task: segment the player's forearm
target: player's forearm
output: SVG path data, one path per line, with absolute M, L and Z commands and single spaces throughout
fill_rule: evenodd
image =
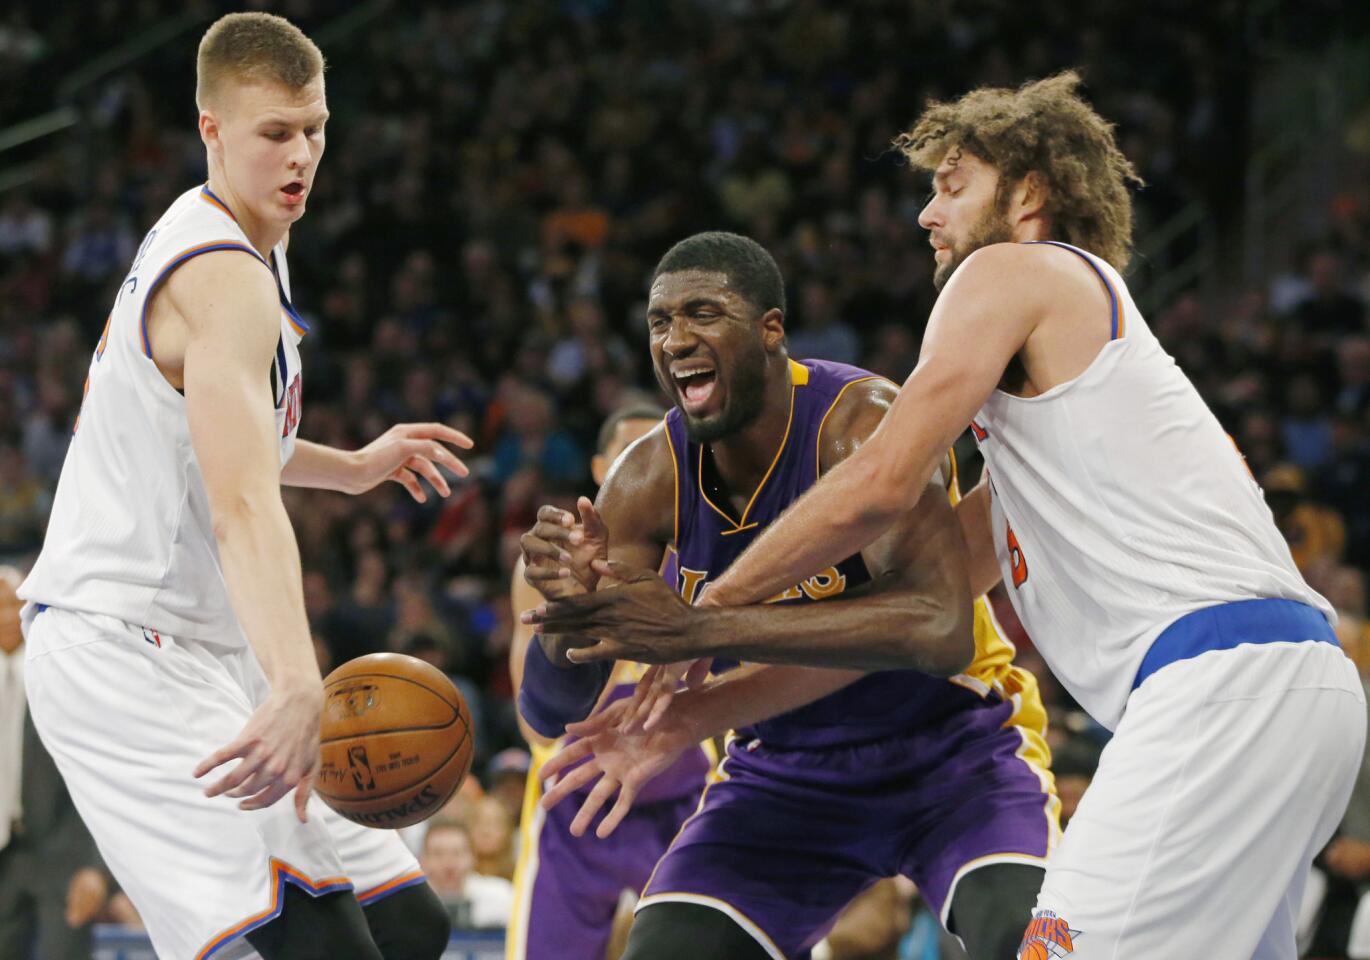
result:
M 219 549 L 220 560 L 233 609 L 267 677 L 274 688 L 321 691 L 319 671 L 303 603 L 302 576 L 297 543 L 279 494 L 265 491 L 244 494 L 227 503 L 214 504 L 214 530 Z
M 912 507 L 936 463 L 930 460 L 920 481 L 914 487 L 882 453 L 885 444 L 878 443 L 879 432 L 857 452 L 830 471 L 793 504 L 776 522 L 772 523 L 704 594 L 712 604 L 737 605 L 760 603 L 826 567 L 833 566 L 870 544 L 904 512 Z
M 699 644 L 694 656 L 717 656 L 748 661 L 871 670 L 913 668 L 938 676 L 951 676 L 963 671 L 973 655 L 973 612 L 969 597 L 938 597 L 902 588 L 850 598 L 837 598 L 799 606 L 774 604 L 697 609 L 689 638 Z
M 347 493 L 356 491 L 352 476 L 356 466 L 356 453 L 304 440 L 296 440 L 294 453 L 281 472 L 281 482 L 289 486 L 325 489 Z
M 541 736 L 551 738 L 561 736 L 566 725 L 589 717 L 603 693 L 613 669 L 613 661 L 602 661 L 586 664 L 571 664 L 563 655 L 549 654 L 542 642 L 532 642 L 527 645 L 517 702 L 519 713 L 529 726 Z
M 990 492 L 987 480 L 983 480 L 956 505 L 956 513 L 967 548 L 967 567 L 972 595 L 977 597 L 989 592 L 1003 577 L 995 551 L 992 536 L 990 506 Z
M 700 689 L 678 694 L 669 711 L 689 729 L 690 742 L 698 742 L 787 713 L 827 696 L 851 684 L 864 675 L 863 671 L 839 670 L 792 666 L 755 666 L 727 674 Z

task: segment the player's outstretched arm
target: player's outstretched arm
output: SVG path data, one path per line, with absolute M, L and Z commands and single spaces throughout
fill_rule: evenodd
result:
M 470 470 L 444 444 L 470 450 L 474 442 L 463 433 L 440 423 L 397 424 L 362 449 L 350 451 L 302 440 L 296 442 L 294 454 L 281 472 L 281 483 L 291 486 L 325 489 L 352 494 L 363 493 L 386 481 L 396 482 L 403 486 L 417 502 L 423 503 L 428 498 L 419 481 L 424 478 L 441 497 L 450 496 L 450 487 L 439 466 L 459 477 L 466 477 Z
M 711 737 L 776 716 L 822 698 L 856 681 L 863 673 L 780 666 L 749 666 L 727 673 L 702 688 L 679 694 L 652 730 L 625 727 L 632 708 L 628 701 L 618 701 L 588 720 L 568 726 L 568 732 L 581 738 L 552 757 L 539 772 L 544 779 L 556 776 L 582 760 L 586 761 L 564 776 L 540 801 L 548 809 L 583 787 L 595 783 L 569 829 L 575 836 L 583 835 L 605 803 L 616 797 L 614 805 L 595 831 L 600 838 L 609 836 L 629 811 L 644 786 L 676 760 L 686 750 Z
M 186 332 L 183 372 L 185 403 L 194 453 L 205 484 L 222 566 L 232 606 L 272 688 L 269 697 L 254 713 L 238 738 L 202 761 L 193 774 L 198 777 L 233 759 L 241 762 L 205 792 L 241 798 L 244 810 L 268 806 L 295 788 L 297 813 L 302 820 L 319 751 L 319 717 L 324 695 L 304 610 L 298 549 L 280 494 L 280 457 L 268 371 L 280 336 L 279 303 L 273 277 L 263 264 L 237 251 L 222 251 L 193 258 L 173 273 L 154 301 L 150 323 L 179 324 Z
M 946 677 L 962 671 L 974 655 L 973 618 L 964 539 L 939 477 L 930 493 L 901 515 L 861 553 L 873 582 L 862 591 L 836 595 L 818 604 L 727 607 L 687 606 L 643 571 L 630 572 L 616 563 L 609 567 L 621 579 L 634 580 L 629 585 L 568 602 L 548 604 L 532 621 L 594 638 L 598 645 L 569 651 L 573 661 L 613 657 L 659 663 L 718 656 L 761 662 L 862 669 L 915 668 Z M 820 438 L 820 467 L 828 471 L 854 455 L 877 430 L 897 391 L 889 382 L 873 380 L 849 390 Z M 835 568 L 824 579 L 832 590 L 840 574 Z
M 706 594 L 705 602 L 734 605 L 760 602 L 866 547 L 918 501 L 947 448 L 951 446 L 1002 378 L 1003 372 L 1046 313 L 1051 298 L 1030 249 L 1019 244 L 999 244 L 977 250 L 958 269 L 938 299 L 930 317 L 917 367 L 906 381 L 883 423 L 870 440 L 801 497 L 749 547 Z
M 639 564 L 659 564 L 664 543 L 674 535 L 674 476 L 662 446 L 668 440 L 660 427 L 637 441 L 619 458 L 605 480 L 595 504 L 582 497 L 578 505 L 579 519 L 556 507 L 541 507 L 536 525 L 521 538 L 525 582 L 547 600 L 594 591 L 600 576 L 591 567 L 592 561 L 616 558 Z M 576 665 L 565 656 L 574 646 L 592 641 L 568 633 L 540 632 L 535 643 L 526 643 L 520 664 L 518 701 L 521 720 L 544 738 L 560 736 L 566 724 L 586 718 L 600 700 L 612 669 L 612 661 Z

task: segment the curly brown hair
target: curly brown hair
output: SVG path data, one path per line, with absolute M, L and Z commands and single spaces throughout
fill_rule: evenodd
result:
M 915 168 L 934 172 L 951 148 L 958 145 L 1000 171 L 1000 195 L 1030 172 L 1036 172 L 1047 184 L 1044 211 L 1052 237 L 1095 253 L 1121 271 L 1126 266 L 1131 254 L 1132 208 L 1128 185 L 1144 185 L 1131 162 L 1117 148 L 1113 126 L 1098 115 L 1079 95 L 1080 76 L 1071 70 L 1017 88 L 979 88 L 952 102 L 931 102 L 911 129 L 895 138 L 894 145 Z

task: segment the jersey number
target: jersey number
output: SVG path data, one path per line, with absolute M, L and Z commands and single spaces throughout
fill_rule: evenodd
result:
M 1017 538 L 1010 524 L 1006 524 L 1007 544 L 1010 556 L 1012 580 L 1016 589 L 1028 580 L 1029 574 L 1028 565 Z

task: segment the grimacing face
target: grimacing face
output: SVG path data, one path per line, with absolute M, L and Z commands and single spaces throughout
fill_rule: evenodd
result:
M 984 246 L 1013 240 L 1013 232 L 1002 203 L 1007 197 L 998 195 L 1000 176 L 994 167 L 960 147 L 956 146 L 950 149 L 933 175 L 933 193 L 919 216 L 919 224 L 930 232 L 929 241 L 935 252 L 934 286 L 940 291 L 960 264 L 974 252 Z
M 275 82 L 225 80 L 213 101 L 201 112 L 201 135 L 223 171 L 225 187 L 257 222 L 288 226 L 302 217 L 325 145 L 324 128 L 328 117 L 323 78 L 321 74 L 297 91 Z
M 726 273 L 684 270 L 660 275 L 651 286 L 647 314 L 651 355 L 657 380 L 683 415 L 688 435 L 694 443 L 709 443 L 736 433 L 757 419 L 764 405 L 767 355 L 757 314 L 758 308 L 731 286 Z

